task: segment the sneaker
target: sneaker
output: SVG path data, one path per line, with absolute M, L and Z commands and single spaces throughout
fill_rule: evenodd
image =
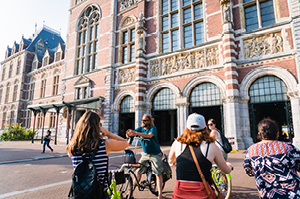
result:
M 51 152 L 55 151 L 53 150 L 52 148 Z
M 40 153 L 44 153 L 46 152 L 42 152 Z

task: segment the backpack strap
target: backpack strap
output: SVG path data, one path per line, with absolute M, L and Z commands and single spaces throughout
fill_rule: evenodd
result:
M 205 156 L 207 158 L 208 153 L 209 149 L 210 143 L 208 143 Z

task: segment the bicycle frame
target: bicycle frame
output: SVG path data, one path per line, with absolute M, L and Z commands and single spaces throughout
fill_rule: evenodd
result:
M 230 174 L 222 174 L 222 173 L 216 165 L 212 167 L 212 178 L 216 185 L 217 185 L 224 196 L 225 199 L 228 199 L 230 196 L 232 189 L 232 179 Z M 225 192 L 221 189 L 219 188 L 223 186 Z M 217 191 L 215 189 L 216 194 L 218 195 Z

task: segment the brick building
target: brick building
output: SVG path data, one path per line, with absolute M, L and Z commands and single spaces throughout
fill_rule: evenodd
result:
M 234 137 L 235 148 L 242 149 L 256 141 L 256 124 L 266 116 L 275 119 L 284 129 L 295 133 L 294 143 L 300 146 L 300 114 L 299 69 L 300 38 L 296 33 L 300 28 L 300 4 L 298 0 L 212 0 L 208 1 L 194 0 L 121 0 L 117 1 L 91 0 L 71 0 L 68 33 L 62 76 L 59 80 L 62 89 L 60 104 L 67 107 L 60 110 L 59 131 L 59 139 L 64 140 L 72 135 L 76 122 L 86 109 L 95 109 L 101 114 L 103 125 L 113 132 L 124 136 L 126 129 L 139 126 L 143 113 L 150 113 L 154 116 L 160 143 L 168 143 L 183 132 L 188 114 L 195 112 L 202 114 L 208 119 L 213 117 L 217 122 L 217 126 L 229 137 Z M 43 99 L 40 107 L 49 108 L 52 102 Z

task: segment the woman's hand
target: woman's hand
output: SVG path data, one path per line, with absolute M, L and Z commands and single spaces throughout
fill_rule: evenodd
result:
M 103 136 L 108 136 L 109 135 L 109 131 L 105 128 L 101 126 L 100 128 L 100 132 L 102 132 Z

